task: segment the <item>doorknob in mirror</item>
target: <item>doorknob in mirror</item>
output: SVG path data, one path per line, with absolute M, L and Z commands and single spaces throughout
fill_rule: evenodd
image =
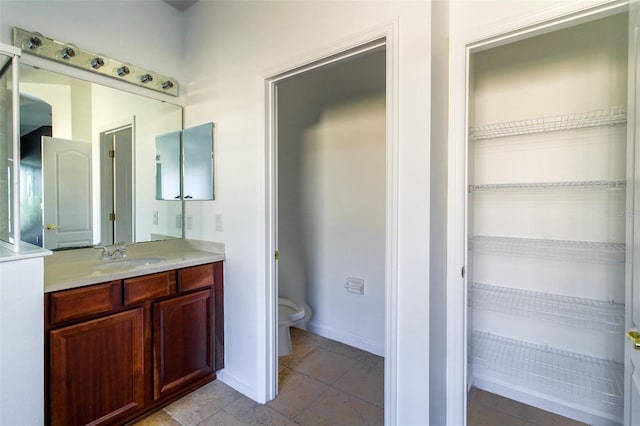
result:
M 640 350 L 640 333 L 639 331 L 631 330 L 626 333 L 626 337 L 633 342 L 634 349 L 636 350 Z

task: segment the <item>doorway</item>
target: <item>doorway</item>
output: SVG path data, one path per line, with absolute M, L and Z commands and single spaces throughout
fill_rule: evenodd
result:
M 468 71 L 464 93 L 464 135 L 452 143 L 463 147 L 463 156 L 450 159 L 454 174 L 463 166 L 465 187 L 460 186 L 449 194 L 454 199 L 465 193 L 463 209 L 452 214 L 461 221 L 452 242 L 451 262 L 458 258 L 465 266 L 460 285 L 452 275 L 449 280 L 450 322 L 464 331 L 451 338 L 449 349 L 462 355 L 458 365 L 449 364 L 462 385 L 448 394 L 466 417 L 466 390 L 473 386 L 590 424 L 634 423 L 629 420 L 631 377 L 628 346 L 624 341 L 624 331 L 629 325 L 633 238 L 633 223 L 626 214 L 614 215 L 610 212 L 630 211 L 634 198 L 634 107 L 633 96 L 627 101 L 627 83 L 631 94 L 635 72 L 627 63 L 627 42 L 633 43 L 626 29 L 629 17 L 623 4 L 595 8 L 523 27 L 507 36 L 500 34 L 466 44 L 463 49 Z M 596 35 L 598 40 L 586 41 L 585 34 Z M 463 395 L 464 402 L 451 394 L 457 390 Z
M 384 378 L 384 406 L 391 408 L 383 413 L 386 419 L 395 416 L 395 370 L 393 366 L 396 350 L 396 335 L 386 330 L 393 330 L 397 322 L 396 289 L 394 285 L 397 269 L 396 261 L 397 223 L 397 151 L 398 139 L 395 116 L 394 89 L 397 84 L 394 65 L 396 61 L 393 51 L 394 26 L 382 27 L 335 47 L 322 56 L 314 55 L 310 62 L 307 57 L 299 61 L 300 65 L 283 67 L 282 71 L 265 78 L 266 132 L 266 208 L 267 222 L 265 240 L 267 252 L 277 256 L 278 242 L 278 210 L 278 147 L 276 142 L 278 138 L 278 84 L 286 79 L 315 70 L 320 70 L 334 63 L 345 62 L 380 48 L 386 50 L 385 63 L 386 74 L 385 105 L 385 173 L 383 193 L 378 196 L 385 199 L 384 291 L 385 295 L 384 328 L 384 353 L 385 357 Z M 267 374 L 266 389 L 267 400 L 276 398 L 278 383 L 277 328 L 278 264 L 274 256 L 266 262 L 266 317 L 270 319 L 266 330 L 268 350 L 266 360 Z M 339 285 L 340 291 L 345 291 L 343 282 Z
M 380 355 L 384 355 L 384 345 L 385 173 L 385 48 L 379 48 L 316 70 L 308 71 L 277 83 L 277 122 L 278 182 L 277 186 L 278 296 L 309 305 L 313 314 L 305 328 L 314 333 Z
M 100 133 L 100 192 L 101 196 L 100 237 L 101 244 L 110 245 L 122 242 L 127 243 L 133 242 L 134 229 L 133 210 L 133 127 L 130 123 L 123 126 L 106 131 Z

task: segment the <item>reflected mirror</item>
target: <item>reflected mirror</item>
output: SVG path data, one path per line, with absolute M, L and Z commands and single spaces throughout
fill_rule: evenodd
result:
M 156 200 L 179 200 L 181 197 L 180 186 L 181 188 L 181 175 L 180 171 L 181 157 L 180 151 L 181 143 L 181 132 L 178 131 L 156 136 Z
M 183 152 L 184 200 L 214 200 L 213 153 L 213 123 L 206 123 L 201 125 L 188 128 L 183 130 Z
M 89 246 L 97 243 L 112 244 L 117 241 L 136 242 L 182 237 L 182 207 L 180 202 L 156 200 L 156 137 L 182 130 L 182 107 L 172 104 L 21 64 L 20 69 L 20 122 L 21 158 L 20 195 L 22 240 L 49 249 Z

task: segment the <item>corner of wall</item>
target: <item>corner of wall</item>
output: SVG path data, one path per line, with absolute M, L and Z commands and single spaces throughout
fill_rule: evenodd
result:
M 429 387 L 430 425 L 441 425 L 446 423 L 446 301 L 447 192 L 448 106 L 449 40 L 449 0 L 439 0 L 432 3 L 431 50 L 431 106 L 431 181 L 430 204 L 431 208 L 430 227 L 430 328 L 429 332 L 430 340 Z

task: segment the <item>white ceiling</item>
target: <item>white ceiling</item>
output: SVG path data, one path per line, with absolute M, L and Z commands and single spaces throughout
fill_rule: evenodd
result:
M 181 11 L 185 11 L 199 0 L 162 0 L 166 3 Z

